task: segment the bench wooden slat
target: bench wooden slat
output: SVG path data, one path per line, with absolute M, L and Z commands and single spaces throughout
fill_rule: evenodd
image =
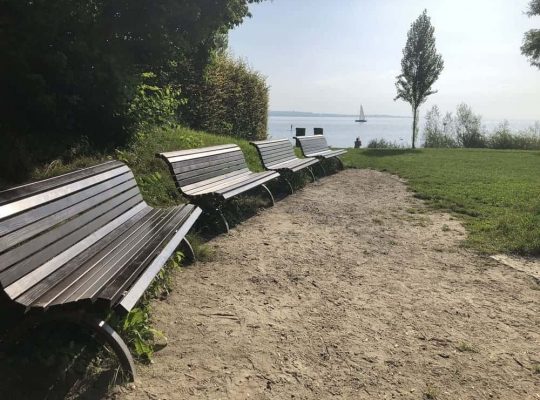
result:
M 243 160 L 244 158 L 242 153 L 240 153 L 234 149 L 232 149 L 226 153 L 222 153 L 215 155 L 205 155 L 198 158 L 193 158 L 186 162 L 183 160 L 176 162 L 170 162 L 175 172 L 180 173 L 188 171 L 195 170 L 209 166 L 214 165 L 219 165 L 221 161 L 233 159 Z
M 165 209 L 153 209 L 145 203 L 130 168 L 120 162 L 110 162 L 79 171 L 5 191 L 0 196 L 0 296 L 13 304 L 0 306 L 0 316 L 4 307 L 17 306 L 22 313 L 30 310 L 41 311 L 50 308 L 55 309 L 48 312 L 32 312 L 28 326 L 34 324 L 45 315 L 66 319 L 89 327 L 110 345 L 117 354 L 123 367 L 134 377 L 134 365 L 127 346 L 105 320 L 111 311 L 126 313 L 132 309 L 201 213 L 199 208 L 191 204 Z
M 172 159 L 177 158 L 183 158 L 188 157 L 194 155 L 217 153 L 232 149 L 236 150 L 237 145 L 233 144 L 226 144 L 224 145 L 219 145 L 201 148 L 190 149 L 186 150 L 182 150 L 167 152 L 160 153 L 163 157 Z
M 328 145 L 325 137 L 321 135 L 317 135 L 315 136 L 297 137 L 297 141 L 299 142 L 301 150 L 304 156 L 308 157 L 329 158 L 336 157 L 347 152 L 344 150 L 332 150 Z
M 233 187 L 226 187 L 217 191 L 225 198 L 230 198 L 235 196 L 248 190 L 252 189 L 279 177 L 279 173 L 272 171 L 257 173 L 259 175 L 252 177 L 248 182 L 242 182 L 238 184 Z
M 134 181 L 132 173 L 126 173 L 104 182 L 51 202 L 43 206 L 29 210 L 11 217 L 4 219 L 0 225 L 0 238 L 22 228 L 27 229 L 29 224 L 35 223 L 39 225 L 39 221 L 53 214 L 75 205 L 92 197 L 97 196 L 106 191 L 119 185 L 124 184 L 129 181 Z
M 251 144 L 255 146 L 265 169 L 273 171 L 279 171 L 296 172 L 315 164 L 319 161 L 314 158 L 310 158 L 300 159 L 296 157 L 294 150 L 288 139 L 279 139 L 278 140 L 251 142 Z
M 104 289 L 109 281 L 125 267 L 137 268 L 133 261 L 138 253 L 149 254 L 143 250 L 148 247 L 158 250 L 145 239 L 150 232 L 158 233 L 166 226 L 162 223 L 164 214 L 172 216 L 174 213 L 174 209 L 152 211 L 152 217 L 143 224 L 138 224 L 134 233 L 130 238 L 130 240 L 125 242 L 113 251 L 108 253 L 99 263 L 94 265 L 89 275 L 84 279 L 80 281 L 77 287 L 73 287 L 69 295 L 64 301 L 71 302 L 87 299 L 91 300 L 95 298 L 95 294 Z M 138 264 L 141 268 L 145 266 L 144 264 Z M 129 281 L 122 284 L 129 285 Z M 165 230 L 161 233 L 165 234 Z
M 111 213 L 100 218 L 101 220 L 91 226 L 92 230 L 97 225 L 102 227 L 88 234 L 89 229 L 81 229 L 81 233 L 76 233 L 63 239 L 62 248 L 69 244 L 71 246 L 60 252 L 52 246 L 48 247 L 43 250 L 44 256 L 40 262 L 38 257 L 43 254 L 37 253 L 23 263 L 17 265 L 17 268 L 12 268 L 6 271 L 9 275 L 2 277 L 2 281 L 6 281 L 5 288 L 5 292 L 12 298 L 16 298 L 50 274 L 55 271 L 86 248 L 92 245 L 105 235 L 109 233 L 121 224 L 125 222 L 143 208 L 144 204 L 139 202 L 130 207 L 129 211 L 124 213 L 120 212 L 115 213 Z M 102 226 L 102 220 L 110 220 L 106 225 Z M 48 260 L 44 264 L 42 260 Z M 28 261 L 31 260 L 32 264 Z
M 86 199 L 80 202 L 71 202 L 72 198 L 62 199 L 62 206 L 72 203 L 72 205 L 53 214 L 48 211 L 49 207 L 43 207 L 45 213 L 50 215 L 31 223 L 29 221 L 20 229 L 1 238 L 0 245 L 0 253 L 7 249 L 20 243 L 51 228 L 58 223 L 71 218 L 89 209 L 106 200 L 109 200 L 127 190 L 137 190 L 136 184 L 133 180 L 124 182 L 108 191 L 101 196 L 97 195 Z M 53 210 L 57 209 L 59 205 L 55 204 Z M 24 216 L 24 219 L 27 220 L 28 216 Z
M 177 229 L 191 216 L 200 214 L 200 210 L 194 206 L 188 205 L 166 210 L 154 210 L 144 203 L 132 173 L 123 163 L 114 161 L 61 176 L 19 187 L 2 192 L 3 203 L 0 207 L 0 279 L 1 289 L 7 296 L 20 305 L 39 308 L 75 302 L 100 292 L 123 268 L 134 269 L 142 273 L 160 253 L 161 249 L 155 246 L 156 241 L 148 239 L 158 237 L 164 240 L 175 235 Z M 117 281 L 117 290 L 128 291 L 132 282 Z M 129 264 L 134 260 L 144 261 L 135 266 Z
M 198 196 L 209 193 L 216 193 L 220 189 L 248 180 L 252 173 L 248 170 L 244 170 L 239 173 L 236 170 L 235 173 L 216 177 L 222 179 L 214 179 L 210 182 L 205 181 L 201 182 L 193 189 L 189 189 L 188 193 L 195 196 Z
M 83 169 L 66 174 L 59 177 L 55 177 L 27 184 L 2 191 L 0 191 L 0 206 L 8 203 L 46 191 L 66 185 L 72 182 L 76 182 L 82 180 L 87 177 L 125 166 L 123 163 L 116 161 L 110 161 L 96 166 Z
M 230 172 L 242 170 L 247 170 L 247 168 L 244 161 L 232 160 L 234 161 L 227 161 L 220 165 L 207 167 L 183 173 L 176 174 L 178 182 L 183 186 L 187 186 L 193 183 L 212 178 L 216 176 L 222 175 Z
M 0 206 L 0 219 L 2 219 L 29 209 L 71 194 L 91 185 L 94 185 L 103 181 L 122 174 L 128 172 L 129 170 L 126 165 L 106 172 L 102 174 L 91 176 L 80 181 L 73 182 L 67 185 L 58 187 L 52 190 L 43 192 L 8 203 Z
M 83 238 L 85 234 L 91 233 L 131 208 L 143 201 L 138 188 L 133 188 L 104 202 L 89 210 L 77 215 L 69 221 L 54 228 L 39 236 L 0 255 L 0 282 L 5 286 L 13 282 L 7 277 L 14 274 L 8 274 L 5 270 L 18 262 L 17 274 L 11 277 L 16 280 L 21 273 L 26 273 L 34 267 L 63 251 L 74 243 Z
M 124 242 L 129 240 L 132 234 L 136 229 L 138 225 L 149 219 L 156 211 L 149 207 L 145 207 L 141 211 L 93 245 L 89 247 L 67 262 L 60 268 L 49 275 L 44 279 L 17 299 L 23 304 L 34 304 L 41 307 L 47 307 L 54 303 L 59 304 L 65 303 L 70 293 L 82 284 L 83 280 L 88 279 L 94 268 L 100 265 L 111 252 L 119 248 Z
M 154 260 L 132 286 L 129 291 L 118 304 L 118 307 L 127 312 L 132 309 L 138 300 L 142 295 L 152 280 L 160 271 L 161 267 L 172 254 L 195 221 L 201 213 L 201 209 L 197 209 L 197 212 L 191 213 L 182 226 L 178 227 L 176 234 L 158 256 Z
M 279 174 L 256 173 L 249 170 L 243 153 L 239 146 L 232 144 L 221 146 L 214 146 L 193 150 L 185 150 L 155 154 L 166 162 L 177 187 L 181 193 L 188 197 L 194 202 L 203 205 L 219 212 L 228 230 L 228 224 L 220 210 L 224 201 L 232 197 L 262 185 L 270 180 L 277 178 Z M 274 199 L 270 191 L 264 186 L 270 197 L 273 205 Z
M 142 252 L 135 253 L 129 262 L 129 268 L 122 268 L 108 280 L 108 284 L 102 288 L 96 288 L 88 295 L 93 299 L 98 298 L 110 302 L 116 302 L 120 297 L 124 295 L 124 285 L 126 281 L 131 288 L 133 282 L 140 277 L 143 268 L 140 266 L 146 266 L 151 259 L 158 255 L 157 250 L 155 254 L 150 254 Z M 187 213 L 182 209 L 177 209 L 169 213 L 165 213 L 161 221 L 161 229 L 148 229 L 147 235 L 143 238 L 147 246 L 161 250 L 164 245 L 175 235 L 176 229 L 187 216 Z

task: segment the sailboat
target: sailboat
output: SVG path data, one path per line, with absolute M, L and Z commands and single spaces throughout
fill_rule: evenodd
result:
M 359 119 L 355 120 L 355 122 L 359 122 L 364 123 L 362 122 L 367 122 L 364 112 L 362 104 L 360 108 Z

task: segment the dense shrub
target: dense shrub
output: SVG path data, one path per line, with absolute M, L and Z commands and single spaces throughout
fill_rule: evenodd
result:
M 535 126 L 530 128 L 526 131 L 516 132 L 515 133 L 510 130 L 508 120 L 499 125 L 489 137 L 488 142 L 488 147 L 496 149 L 510 149 L 533 150 L 540 150 L 540 123 L 537 122 Z
M 455 137 L 457 142 L 460 147 L 471 148 L 479 148 L 486 147 L 487 142 L 485 133 L 483 131 L 481 121 L 481 116 L 474 114 L 470 106 L 463 103 L 457 107 L 456 116 L 454 120 Z
M 424 147 L 429 148 L 450 148 L 458 146 L 455 139 L 454 140 L 452 117 L 448 112 L 442 121 L 441 120 L 439 108 L 435 105 L 426 115 L 426 120 L 424 130 Z
M 0 135 L 7 138 L 0 147 L 0 180 L 18 180 L 35 164 L 60 156 L 84 139 L 92 150 L 109 150 L 126 142 L 146 118 L 159 120 L 175 106 L 174 101 L 159 111 L 155 108 L 148 114 L 148 101 L 163 96 L 171 99 L 175 97 L 173 92 L 189 84 L 200 82 L 213 53 L 224 46 L 224 38 L 228 31 L 249 15 L 248 4 L 261 0 L 189 0 L 127 1 L 36 0 L 32 1 L 5 0 L 0 3 Z M 154 82 L 144 89 L 148 95 L 142 102 L 138 102 L 144 72 L 155 73 Z
M 250 140 L 267 138 L 268 88 L 265 78 L 257 72 L 252 70 L 244 61 L 236 59 L 224 54 L 217 54 L 208 67 L 202 84 L 194 85 L 188 88 L 188 102 L 183 110 L 183 118 L 187 124 L 194 128 L 214 133 L 233 136 Z
M 368 149 L 399 149 L 404 147 L 399 145 L 395 142 L 393 142 L 383 139 L 385 138 L 380 138 L 382 139 L 371 139 L 367 146 Z
M 469 106 L 462 104 L 458 106 L 455 118 L 451 113 L 447 113 L 441 122 L 439 109 L 435 105 L 426 115 L 426 120 L 424 130 L 424 148 L 445 148 L 452 147 L 481 148 L 534 150 L 540 149 L 540 121 L 526 131 L 512 132 L 507 121 L 502 123 L 490 133 L 481 125 L 481 115 L 475 115 Z

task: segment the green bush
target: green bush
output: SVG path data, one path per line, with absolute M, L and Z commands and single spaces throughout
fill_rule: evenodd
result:
M 368 143 L 367 148 L 370 149 L 399 149 L 403 147 L 403 146 L 398 145 L 396 142 L 392 142 L 383 138 L 379 139 L 373 139 Z
M 510 130 L 508 121 L 500 124 L 489 137 L 488 142 L 488 147 L 496 149 L 509 149 L 532 150 L 540 150 L 540 127 L 531 127 L 528 131 L 514 132 Z
M 268 88 L 265 78 L 257 72 L 252 70 L 244 61 L 234 59 L 224 54 L 216 54 L 207 69 L 203 81 L 200 85 L 193 85 L 187 88 L 187 92 L 189 100 L 184 108 L 182 117 L 191 127 L 213 133 L 232 136 L 249 140 L 256 140 L 265 139 L 267 134 L 268 94 Z
M 176 113 L 179 88 L 204 86 L 203 74 L 214 53 L 225 46 L 224 38 L 229 30 L 240 24 L 249 14 L 248 4 L 261 0 L 191 0 L 131 1 L 125 0 L 93 2 L 77 0 L 33 1 L 5 0 L 0 2 L 0 116 L 0 185 L 27 179 L 34 166 L 57 159 L 63 159 L 84 139 L 92 153 L 108 151 L 126 144 L 142 123 L 147 124 L 169 122 L 172 112 Z M 234 123 L 230 132 L 240 127 L 246 137 L 245 124 Z M 251 97 L 246 85 L 239 90 L 240 96 Z M 256 123 L 248 128 L 259 131 Z M 155 75 L 143 75 L 149 71 Z
M 154 125 L 159 126 L 173 126 L 177 123 L 176 118 L 178 109 L 181 104 L 185 104 L 187 100 L 181 97 L 181 89 L 170 84 L 167 84 L 162 87 L 158 86 L 156 74 L 151 72 L 141 73 L 141 82 L 137 87 L 136 93 L 130 103 L 127 113 L 128 118 L 135 122 L 140 130 L 142 128 L 147 128 Z

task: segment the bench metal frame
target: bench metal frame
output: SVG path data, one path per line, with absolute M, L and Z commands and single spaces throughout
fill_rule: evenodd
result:
M 207 212 L 215 212 L 221 219 L 227 232 L 229 232 L 229 225 L 223 213 L 222 209 L 226 201 L 235 196 L 256 188 L 262 188 L 270 199 L 271 203 L 275 204 L 274 196 L 265 183 L 280 177 L 279 173 L 274 171 L 256 172 L 250 171 L 246 163 L 244 155 L 240 147 L 234 144 L 229 144 L 209 147 L 160 153 L 155 156 L 163 159 L 167 165 L 178 190 L 192 202 L 198 205 Z
M 127 346 L 122 339 L 107 323 L 105 317 L 112 312 L 124 316 L 134 307 L 175 250 L 181 245 L 188 258 L 194 259 L 193 251 L 185 235 L 203 211 L 192 204 L 163 209 L 154 209 L 145 203 L 131 171 L 124 163 L 112 161 L 100 165 L 0 192 L 0 291 L 7 304 L 20 311 L 20 323 L 8 332 L 1 342 L 4 346 L 22 337 L 17 333 L 40 322 L 50 320 L 67 320 L 88 327 L 101 339 L 112 347 L 122 366 L 131 378 L 135 378 L 134 363 Z
M 319 163 L 319 160 L 313 157 L 301 159 L 295 156 L 294 149 L 288 139 L 275 139 L 277 140 L 258 141 L 250 142 L 257 150 L 263 166 L 266 170 L 279 172 L 282 178 L 289 186 L 291 194 L 295 192 L 292 184 L 288 177 L 295 173 L 306 169 L 310 174 L 314 183 L 316 179 L 311 167 Z

